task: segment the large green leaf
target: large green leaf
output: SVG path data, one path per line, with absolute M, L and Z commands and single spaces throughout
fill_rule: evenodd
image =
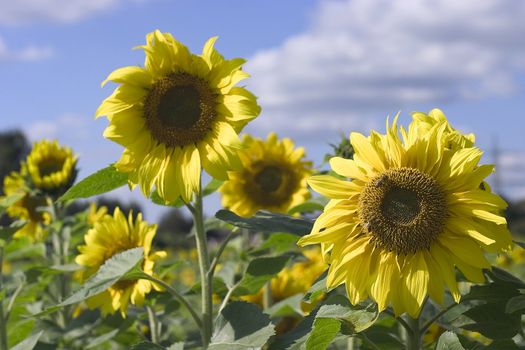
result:
M 159 345 L 148 341 L 144 341 L 144 342 L 139 343 L 132 346 L 130 350 L 165 350 L 167 349 Z
M 143 247 L 138 247 L 121 252 L 108 259 L 100 268 L 96 274 L 92 276 L 74 293 L 62 302 L 57 305 L 52 307 L 41 313 L 36 315 L 37 316 L 52 312 L 63 306 L 78 303 L 90 297 L 98 294 L 106 290 L 129 273 L 140 276 L 143 272 L 136 272 L 136 267 L 142 260 L 144 255 L 144 251 Z
M 461 327 L 468 330 L 478 332 L 491 339 L 504 339 L 511 338 L 519 332 L 521 325 L 521 317 L 518 313 L 508 314 L 505 311 L 506 302 L 499 302 L 497 303 L 489 303 L 475 306 L 467 311 L 463 314 L 472 320 L 474 322 L 466 324 Z
M 306 344 L 306 350 L 325 350 L 331 342 L 332 342 L 339 332 L 341 327 L 341 323 L 339 320 L 331 318 L 316 318 L 313 324 L 313 328 L 307 339 Z
M 171 345 L 171 346 L 166 349 L 168 350 L 183 350 L 184 348 L 184 343 L 182 342 L 178 342 Z
M 12 347 L 11 350 L 32 350 L 36 345 L 40 337 L 43 333 L 43 330 L 39 332 L 34 334 Z
M 504 340 L 498 340 L 494 341 L 489 345 L 483 348 L 485 350 L 519 350 L 524 348 L 519 346 L 511 339 L 506 339 Z
M 508 300 L 505 310 L 506 313 L 513 313 L 517 311 L 520 311 L 525 309 L 525 295 L 518 295 Z
M 436 350 L 465 350 L 461 343 L 460 342 L 458 337 L 455 333 L 448 331 L 442 334 L 439 339 L 436 348 Z
M 496 302 L 504 300 L 508 300 L 514 297 L 520 295 L 519 290 L 512 285 L 508 285 L 501 283 L 490 283 L 483 285 L 476 285 L 472 286 L 470 292 L 463 297 L 462 298 L 463 301 L 474 300 L 480 300 L 488 302 Z
M 352 334 L 361 332 L 372 326 L 377 319 L 379 314 L 375 304 L 371 304 L 365 307 L 359 306 L 349 306 L 333 304 L 331 305 L 323 305 L 317 313 L 316 318 L 329 318 L 341 320 L 345 326 L 345 333 L 349 333 Z
M 525 282 L 508 272 L 504 270 L 494 266 L 492 266 L 491 270 L 486 273 L 494 282 L 506 285 L 511 285 L 517 288 L 525 288 Z
M 259 211 L 253 216 L 249 218 L 241 217 L 228 210 L 223 209 L 218 211 L 215 215 L 217 218 L 238 227 L 245 228 L 255 232 L 265 232 L 269 233 L 284 232 L 300 235 L 308 234 L 311 230 L 314 223 L 310 220 L 303 219 L 281 214 L 273 213 L 265 211 Z
M 117 171 L 115 167 L 111 165 L 88 176 L 73 186 L 61 197 L 58 199 L 63 201 L 81 198 L 88 198 L 98 194 L 102 194 L 123 186 L 127 183 L 128 178 L 128 174 Z
M 273 318 L 279 317 L 294 316 L 300 316 L 304 315 L 301 306 L 303 298 L 303 294 L 297 294 L 290 297 L 284 299 L 274 304 L 265 311 L 268 314 Z
M 91 349 L 95 349 L 100 345 L 108 341 L 114 337 L 121 330 L 117 328 L 110 331 L 90 340 L 89 345 L 85 347 L 86 350 Z
M 274 327 L 270 320 L 269 316 L 265 314 L 255 305 L 250 303 L 236 301 L 229 304 L 222 310 L 215 323 L 215 330 L 208 350 L 235 350 L 256 349 L 261 347 L 266 343 L 269 338 L 275 334 Z
M 269 238 L 257 247 L 252 253 L 258 253 L 270 250 L 275 253 L 280 254 L 291 250 L 297 247 L 297 242 L 299 238 L 296 234 L 284 233 L 274 233 L 269 236 Z
M 265 283 L 271 279 L 281 271 L 289 260 L 289 256 L 279 256 L 277 257 L 264 257 L 253 259 L 249 264 L 246 271 L 233 294 L 235 296 L 249 295 L 257 293 L 264 285 Z

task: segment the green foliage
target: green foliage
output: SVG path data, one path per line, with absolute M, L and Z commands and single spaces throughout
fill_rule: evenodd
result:
M 331 318 L 316 318 L 314 321 L 312 330 L 309 335 L 306 341 L 306 350 L 325 350 L 338 334 L 341 328 L 341 323 L 339 320 Z
M 253 304 L 237 301 L 228 304 L 220 313 L 215 322 L 215 330 L 208 350 L 239 350 L 259 348 L 263 346 L 271 336 L 275 334 L 274 326 L 271 322 L 269 317 Z
M 64 201 L 82 198 L 87 198 L 108 192 L 123 186 L 128 182 L 128 174 L 116 171 L 118 170 L 113 166 L 111 165 L 88 176 L 73 186 L 63 195 L 58 200 Z
M 9 196 L 4 197 L 0 197 L 0 215 L 4 213 L 6 209 L 19 200 L 24 197 L 24 193 L 16 193 Z
M 43 333 L 43 331 L 41 331 L 37 333 L 30 336 L 19 343 L 12 348 L 11 350 L 32 350 L 36 345 L 39 339 Z
M 253 216 L 249 218 L 243 218 L 228 210 L 223 210 L 218 211 L 215 215 L 218 219 L 229 223 L 235 226 L 247 229 L 256 232 L 265 232 L 270 233 L 281 232 L 285 232 L 300 235 L 304 235 L 310 232 L 314 223 L 309 220 L 293 217 L 281 214 L 273 213 L 265 211 L 259 211 Z
M 448 331 L 442 334 L 439 339 L 437 345 L 436 350 L 465 350 L 461 343 L 460 342 L 458 336 L 452 332 Z
M 272 233 L 268 238 L 268 239 L 258 246 L 252 253 L 257 253 L 264 252 L 270 250 L 277 254 L 281 254 L 291 250 L 296 249 L 297 245 L 296 245 L 299 238 L 296 234 L 284 233 Z
M 167 349 L 163 347 L 154 343 L 147 341 L 143 341 L 145 342 L 142 342 L 132 346 L 130 350 L 165 350 Z
M 316 197 L 311 199 L 293 207 L 289 209 L 288 214 L 291 215 L 302 213 L 309 213 L 313 212 L 322 211 L 324 210 L 324 208 L 328 202 L 328 199 L 324 197 Z
M 281 271 L 289 260 L 289 256 L 279 256 L 277 257 L 265 257 L 253 259 L 249 264 L 244 275 L 237 286 L 233 295 L 236 296 L 249 295 L 257 293 L 264 285 L 268 281 Z

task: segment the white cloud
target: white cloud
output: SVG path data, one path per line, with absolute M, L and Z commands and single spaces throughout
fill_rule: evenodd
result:
M 66 113 L 54 119 L 39 120 L 25 126 L 25 131 L 30 140 L 34 141 L 45 138 L 52 139 L 60 137 L 68 141 L 80 141 L 87 140 L 89 137 L 88 127 L 87 123 L 91 121 L 89 117 L 71 113 Z
M 0 0 L 0 24 L 22 24 L 38 22 L 59 22 L 63 23 L 74 22 L 89 17 L 93 15 L 111 10 L 117 6 L 120 0 Z
M 391 113 L 420 104 L 442 105 L 447 103 L 511 93 L 517 88 L 513 78 L 514 71 L 525 69 L 525 42 L 522 37 L 525 32 L 525 2 L 509 0 L 465 1 L 447 0 L 358 0 L 336 1 L 319 1 L 310 27 L 304 32 L 289 38 L 280 46 L 259 52 L 249 60 L 245 69 L 253 75 L 249 85 L 260 98 L 264 116 L 260 120 L 264 129 L 272 129 L 277 125 L 288 125 L 287 131 L 296 135 L 296 123 L 303 124 L 309 129 L 318 133 L 324 130 L 347 130 L 348 126 L 367 128 L 372 122 L 370 116 L 387 110 Z
M 7 46 L 2 38 L 0 36 L 0 62 L 5 61 L 38 61 L 50 58 L 54 55 L 54 50 L 49 47 L 43 47 L 31 45 L 19 50 L 15 50 Z

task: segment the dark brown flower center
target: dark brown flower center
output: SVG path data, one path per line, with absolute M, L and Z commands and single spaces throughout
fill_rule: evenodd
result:
M 260 187 L 263 192 L 273 192 L 279 189 L 283 180 L 283 171 L 278 167 L 272 166 L 265 167 L 259 172 L 255 176 L 255 181 Z
M 208 133 L 211 129 L 211 125 L 216 116 L 216 95 L 205 80 L 187 73 L 173 73 L 156 81 L 146 97 L 144 104 L 144 116 L 146 120 L 146 124 L 155 139 L 169 147 L 183 146 L 200 142 Z
M 389 169 L 366 184 L 359 200 L 359 217 L 365 233 L 372 235 L 372 242 L 383 249 L 401 254 L 412 253 L 429 248 L 443 230 L 447 213 L 445 194 L 436 181 L 429 175 L 413 168 Z
M 65 159 L 51 158 L 46 158 L 42 160 L 41 160 L 38 165 L 39 172 L 41 177 L 48 176 L 54 173 L 58 172 L 62 170 L 64 165 Z

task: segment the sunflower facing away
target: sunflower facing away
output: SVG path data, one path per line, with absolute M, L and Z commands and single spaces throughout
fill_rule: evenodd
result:
M 96 116 L 107 116 L 109 124 L 104 133 L 105 137 L 118 143 L 125 147 L 122 157 L 114 164 L 118 170 L 129 174 L 129 182 L 131 186 L 138 184 L 145 195 L 149 196 L 154 185 L 162 198 L 167 202 L 173 202 L 180 196 L 188 203 L 193 193 L 199 191 L 201 165 L 211 176 L 223 180 L 227 179 L 227 171 L 240 167 L 237 151 L 240 144 L 238 134 L 245 124 L 257 116 L 260 111 L 255 96 L 245 89 L 235 85 L 249 75 L 240 69 L 245 60 L 238 58 L 226 60 L 214 49 L 215 37 L 208 40 L 200 56 L 189 52 L 188 48 L 177 41 L 168 33 L 157 31 L 147 34 L 146 45 L 142 46 L 146 54 L 145 67 L 130 66 L 118 69 L 110 74 L 106 80 L 121 84 L 98 108 Z
M 155 261 L 167 255 L 162 251 L 151 253 L 151 246 L 156 230 L 156 225 L 150 225 L 142 219 L 140 212 L 134 220 L 131 212 L 127 219 L 117 206 L 113 215 L 106 215 L 93 226 L 85 235 L 85 245 L 79 246 L 79 255 L 75 258 L 76 263 L 86 267 L 79 279 L 85 280 L 96 272 L 104 263 L 108 259 L 120 252 L 138 247 L 144 247 L 144 259 L 142 268 L 145 273 L 152 275 Z M 146 295 L 153 288 L 158 288 L 148 280 L 126 280 L 117 282 L 107 290 L 86 300 L 88 307 L 93 308 L 99 307 L 104 315 L 113 313 L 119 309 L 124 318 L 129 302 L 140 307 L 143 303 Z
M 60 194 L 66 190 L 74 181 L 77 173 L 76 168 L 77 158 L 69 147 L 63 147 L 59 145 L 57 141 L 43 140 L 34 143 L 33 147 L 26 160 L 27 168 L 30 180 L 36 188 L 54 194 Z
M 321 244 L 325 258 L 329 265 L 327 288 L 333 288 L 344 283 L 350 300 L 354 304 L 370 297 L 376 301 L 381 311 L 391 304 L 396 314 L 407 312 L 413 317 L 418 316 L 427 295 L 442 305 L 445 284 L 457 303 L 460 297 L 455 275 L 456 266 L 469 281 L 481 283 L 485 281 L 482 269 L 489 269 L 490 265 L 484 256 L 483 251 L 496 253 L 510 248 L 511 238 L 505 218 L 500 214 L 507 204 L 500 197 L 480 188 L 482 182 L 493 170 L 493 165 L 477 165 L 483 153 L 476 147 L 450 147 L 449 142 L 456 131 L 450 128 L 446 118 L 437 119 L 434 112 L 432 126 L 422 126 L 417 114 L 407 130 L 397 127 L 397 117 L 384 135 L 372 132 L 368 138 L 358 133 L 351 133 L 350 140 L 356 152 L 353 161 L 336 157 L 330 160 L 331 168 L 338 174 L 352 180 L 346 181 L 327 175 L 313 176 L 308 181 L 313 189 L 331 199 L 315 223 L 311 233 L 300 239 L 299 245 Z
M 243 166 L 241 170 L 228 172 L 229 180 L 224 183 L 219 190 L 222 194 L 222 205 L 240 215 L 247 217 L 252 215 L 260 209 L 264 209 L 276 212 L 286 213 L 290 208 L 303 202 L 310 197 L 306 181 L 307 177 L 312 174 L 312 163 L 303 159 L 305 154 L 303 147 L 295 148 L 292 140 L 285 138 L 280 141 L 275 133 L 270 133 L 265 141 L 245 134 L 243 138 L 243 149 L 238 152 Z
M 22 198 L 6 209 L 7 213 L 11 218 L 24 220 L 27 223 L 14 234 L 14 238 L 26 237 L 33 241 L 42 241 L 48 233 L 43 226 L 50 224 L 52 220 L 51 215 L 46 211 L 43 208 L 51 205 L 51 200 L 47 197 L 34 194 L 29 188 L 26 182 L 27 174 L 26 164 L 22 164 L 20 172 L 14 171 L 9 175 L 4 178 L 4 192 L 7 197 L 18 193 L 23 194 Z

